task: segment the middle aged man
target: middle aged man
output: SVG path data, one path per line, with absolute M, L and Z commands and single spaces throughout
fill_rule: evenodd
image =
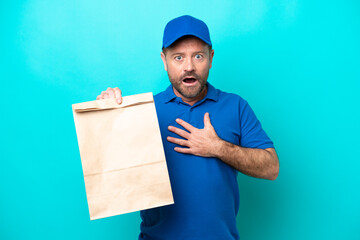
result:
M 142 222 L 139 239 L 163 240 L 186 240 L 190 239 L 209 240 L 214 239 L 218 240 L 239 239 L 239 235 L 236 225 L 236 217 L 239 205 L 239 193 L 237 179 L 238 171 L 250 176 L 272 180 L 276 179 L 279 171 L 279 163 L 273 144 L 264 131 L 254 113 L 247 102 L 237 95 L 223 92 L 213 87 L 207 80 L 214 54 L 208 29 L 205 22 L 187 15 L 173 19 L 166 25 L 163 38 L 163 49 L 161 56 L 171 84 L 166 90 L 154 96 L 173 193 L 175 204 L 141 211 Z M 119 88 L 109 88 L 100 94 L 96 99 L 115 98 L 121 103 L 121 92 Z

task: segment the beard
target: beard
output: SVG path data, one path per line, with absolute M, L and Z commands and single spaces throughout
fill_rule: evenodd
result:
M 207 70 L 203 75 L 199 75 L 194 72 L 188 72 L 177 78 L 168 73 L 168 76 L 171 83 L 174 88 L 183 96 L 187 98 L 194 98 L 198 96 L 204 90 L 206 86 L 207 80 L 209 74 L 209 70 Z M 197 83 L 193 86 L 187 86 L 183 84 L 184 79 L 188 77 L 190 77 L 196 79 Z

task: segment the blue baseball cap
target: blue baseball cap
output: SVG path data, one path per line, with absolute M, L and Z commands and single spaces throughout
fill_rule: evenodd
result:
M 209 30 L 206 24 L 202 21 L 198 19 L 188 15 L 184 15 L 176 18 L 168 22 L 164 30 L 163 41 L 163 48 L 167 48 L 173 43 L 180 38 L 184 36 L 191 35 L 196 37 L 200 39 L 210 46 L 212 45 L 210 38 Z

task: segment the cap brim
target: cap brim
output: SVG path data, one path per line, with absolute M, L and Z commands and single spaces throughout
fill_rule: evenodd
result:
M 163 48 L 168 48 L 170 46 L 179 39 L 185 36 L 193 36 L 198 38 L 207 44 L 207 45 L 212 46 L 211 42 L 208 41 L 202 37 L 196 34 L 192 33 L 183 33 L 179 35 L 167 42 L 163 45 Z

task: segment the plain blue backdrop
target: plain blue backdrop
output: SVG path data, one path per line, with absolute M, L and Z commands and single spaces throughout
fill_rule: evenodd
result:
M 215 51 L 213 66 L 208 81 L 222 90 L 239 94 L 249 102 L 275 144 L 280 160 L 280 175 L 276 181 L 256 179 L 240 174 L 240 209 L 237 221 L 241 236 L 243 240 L 302 239 L 360 239 L 360 179 L 359 175 L 360 159 L 359 95 L 360 85 L 360 5 L 358 1 L 263 0 L 199 1 L 126 1 L 66 0 L 42 1 L 38 0 L 6 1 L 0 1 L 0 77 L 1 81 L 0 204 L 0 239 L 136 239 L 139 232 L 139 212 L 92 221 L 89 217 L 82 170 L 71 108 L 71 104 L 95 99 L 100 92 L 108 87 L 119 86 L 125 95 L 147 92 L 160 93 L 169 83 L 160 56 L 163 29 L 170 19 L 185 14 L 190 14 L 205 21 L 209 27 Z

